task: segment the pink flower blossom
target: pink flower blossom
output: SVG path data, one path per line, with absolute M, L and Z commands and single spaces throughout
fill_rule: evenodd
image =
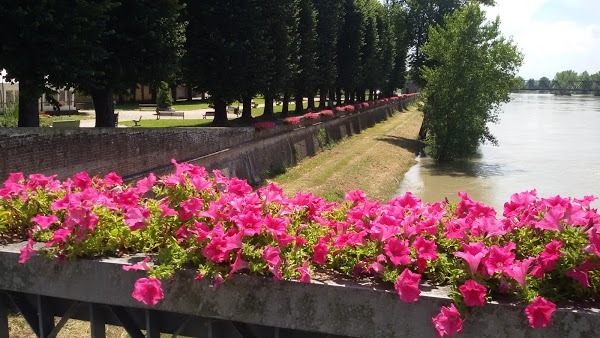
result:
M 143 208 L 135 207 L 129 209 L 124 216 L 124 221 L 131 230 L 134 231 L 141 229 L 147 226 L 147 222 L 150 217 L 150 210 Z
M 297 279 L 301 282 L 306 283 L 310 283 L 311 281 L 310 271 L 308 263 L 308 259 L 307 261 L 305 261 L 301 267 L 297 267 L 296 270 L 297 271 L 300 273 L 300 277 Z
M 526 307 L 525 311 L 529 322 L 531 327 L 534 328 L 546 327 L 550 325 L 550 320 L 552 315 L 556 308 L 555 304 L 539 296 L 534 299 L 532 303 Z
M 271 121 L 266 121 L 262 122 L 258 122 L 254 124 L 255 129 L 258 130 L 263 130 L 275 128 L 276 124 L 275 122 Z
M 244 261 L 241 256 L 242 252 L 242 250 L 238 250 L 237 255 L 236 253 L 236 258 L 233 264 L 231 264 L 231 269 L 227 278 L 231 278 L 234 273 L 240 270 L 242 270 L 248 268 L 248 262 Z
M 590 286 L 588 273 L 586 271 L 578 269 L 573 268 L 566 272 L 566 276 L 570 277 L 579 283 L 582 287 L 587 288 L 591 287 Z
M 442 307 L 440 313 L 436 317 L 432 318 L 433 323 L 436 329 L 439 336 L 442 337 L 445 335 L 452 337 L 457 333 L 462 332 L 462 328 L 464 320 L 460 318 L 460 314 L 453 303 L 450 307 Z
M 476 273 L 482 259 L 488 252 L 483 242 L 478 242 L 476 243 L 471 243 L 463 246 L 464 252 L 456 252 L 454 255 L 457 257 L 462 258 L 466 261 L 470 268 L 471 273 Z
M 564 227 L 561 223 L 561 219 L 565 216 L 564 208 L 560 207 L 553 207 L 546 213 L 543 219 L 535 224 L 535 228 L 547 230 L 552 231 L 562 231 Z
M 288 117 L 284 119 L 284 123 L 290 125 L 297 125 L 301 122 L 299 117 Z
M 314 251 L 313 260 L 316 264 L 324 265 L 326 261 L 329 250 L 326 242 L 325 238 L 321 237 L 323 238 L 319 238 L 318 242 L 313 248 Z
M 146 264 L 152 259 L 148 256 L 143 260 L 135 264 L 131 265 L 126 265 L 121 268 L 125 271 L 132 271 L 130 270 L 137 271 L 147 271 L 151 268 Z
M 387 243 L 384 247 L 384 252 L 390 259 L 395 266 L 404 265 L 411 263 L 410 253 L 410 249 L 407 241 L 402 241 L 396 238 L 390 238 Z
M 512 278 L 519 283 L 522 288 L 525 288 L 526 284 L 526 278 L 529 272 L 530 265 L 536 260 L 531 257 L 520 261 L 516 260 L 510 265 L 503 269 L 504 274 Z
M 516 248 L 515 242 L 510 242 L 507 246 L 501 247 L 495 245 L 491 247 L 489 255 L 485 260 L 484 264 L 487 270 L 487 272 L 490 276 L 497 272 L 503 272 L 504 268 L 512 264 L 515 258 L 515 254 L 510 252 Z
M 438 259 L 437 250 L 437 246 L 434 241 L 428 240 L 421 236 L 418 236 L 413 243 L 413 247 L 416 249 L 417 257 L 433 261 Z
M 29 239 L 28 239 L 27 243 L 24 247 L 20 249 L 20 254 L 18 263 L 23 264 L 27 262 L 30 258 L 37 255 L 37 250 L 34 250 L 33 247 L 35 243 L 31 238 Z
M 400 275 L 395 284 L 395 288 L 401 300 L 408 303 L 418 301 L 421 292 L 419 288 L 419 283 L 422 275 L 413 273 L 407 268 L 400 274 Z
M 267 246 L 263 251 L 262 257 L 264 261 L 268 263 L 269 269 L 273 274 L 276 281 L 282 279 L 280 268 L 281 261 L 280 252 L 280 248 L 276 247 Z
M 123 181 L 121 177 L 115 173 L 113 172 L 112 172 L 104 176 L 103 181 L 104 185 L 111 187 L 115 185 L 122 185 L 123 183 Z
M 153 278 L 141 278 L 136 281 L 134 286 L 134 290 L 132 294 L 133 298 L 140 302 L 150 306 L 155 306 L 160 300 L 164 298 L 164 294 L 162 288 L 160 280 Z
M 465 304 L 470 307 L 475 306 L 485 306 L 485 296 L 487 291 L 486 287 L 478 283 L 474 280 L 467 280 L 465 284 L 458 288 L 463 297 Z
M 37 223 L 42 230 L 48 229 L 51 225 L 58 222 L 60 220 L 54 215 L 47 216 L 39 215 L 37 216 L 32 218 L 31 221 Z
M 136 193 L 142 196 L 147 192 L 152 190 L 157 180 L 156 176 L 152 173 L 146 177 L 140 180 L 136 183 Z

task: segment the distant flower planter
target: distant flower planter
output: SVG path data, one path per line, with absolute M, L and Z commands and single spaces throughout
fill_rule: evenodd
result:
M 254 127 L 256 131 L 267 130 L 275 128 L 276 125 L 275 122 L 270 121 L 267 121 L 263 122 L 258 122 L 254 124 Z
M 301 118 L 299 117 L 288 117 L 284 119 L 284 124 L 289 125 L 299 125 L 301 122 Z
M 318 113 L 310 112 L 303 115 L 302 124 L 304 126 L 308 126 L 312 125 L 316 123 L 320 120 L 320 116 Z
M 321 119 L 325 121 L 334 119 L 335 117 L 335 115 L 333 111 L 331 110 L 324 110 L 319 113 L 321 117 Z

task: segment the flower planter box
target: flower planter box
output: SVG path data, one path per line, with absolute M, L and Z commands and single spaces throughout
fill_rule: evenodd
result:
M 228 337 L 243 337 L 242 331 L 252 332 L 258 337 L 322 337 L 329 335 L 356 337 L 435 337 L 435 331 L 430 321 L 442 306 L 450 303 L 446 290 L 422 286 L 423 291 L 419 302 L 408 304 L 401 301 L 391 285 L 363 285 L 330 275 L 317 275 L 311 284 L 287 281 L 274 282 L 270 279 L 238 274 L 215 290 L 205 281 L 194 281 L 192 272 L 181 272 L 172 280 L 163 282 L 165 297 L 156 307 L 147 307 L 131 298 L 134 283 L 143 273 L 122 271 L 122 266 L 129 262 L 125 259 L 81 260 L 60 263 L 39 257 L 33 258 L 25 264 L 18 264 L 20 245 L 0 247 L 0 293 L 19 299 L 37 299 L 48 312 L 35 312 L 41 319 L 50 314 L 63 315 L 65 306 L 76 300 L 85 304 L 73 317 L 88 320 L 87 309 L 100 307 L 130 319 L 130 329 L 150 329 L 148 336 L 156 337 L 159 332 L 173 333 L 178 327 L 181 334 L 198 335 L 202 332 L 220 332 Z M 470 313 L 460 337 L 596 337 L 600 335 L 600 313 L 594 309 L 560 309 L 555 312 L 550 328 L 531 329 L 523 313 L 524 307 L 505 304 L 491 303 Z M 106 316 L 106 322 L 120 324 L 114 318 Z

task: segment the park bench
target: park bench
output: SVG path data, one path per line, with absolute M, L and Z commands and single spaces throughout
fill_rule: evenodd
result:
M 240 111 L 238 107 L 228 106 L 227 111 L 228 109 L 228 113 L 230 113 L 234 114 L 239 117 L 240 115 Z
M 80 120 L 64 120 L 62 121 L 56 121 L 52 122 L 52 127 L 61 129 L 64 128 L 76 128 L 80 127 Z
M 140 116 L 138 120 L 132 120 L 134 123 L 134 127 L 139 126 L 140 126 L 140 123 L 142 119 L 142 116 Z
M 208 111 L 203 114 L 203 119 L 206 119 L 208 117 L 213 117 L 214 119 L 215 115 L 215 111 Z
M 157 108 L 157 104 L 153 103 L 146 104 L 142 103 L 139 104 L 139 109 L 146 108 Z
M 157 109 L 156 112 L 157 120 L 159 120 L 161 116 L 173 116 L 171 117 L 179 116 L 185 119 L 185 113 L 181 111 L 175 111 L 174 109 L 170 108 L 163 109 L 161 108 L 162 109 Z

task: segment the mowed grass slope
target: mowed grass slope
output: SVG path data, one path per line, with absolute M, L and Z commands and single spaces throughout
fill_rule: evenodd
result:
M 401 180 L 408 169 L 415 164 L 415 156 L 421 148 L 421 144 L 417 139 L 418 133 L 422 123 L 422 113 L 414 108 L 407 111 L 399 113 L 385 121 L 352 137 L 346 139 L 335 146 L 301 162 L 298 166 L 288 169 L 287 172 L 270 180 L 281 186 L 288 195 L 292 196 L 298 192 L 310 192 L 323 197 L 330 201 L 342 201 L 346 192 L 359 189 L 365 191 L 369 198 L 374 198 L 384 202 L 392 198 L 395 192 L 399 189 Z

